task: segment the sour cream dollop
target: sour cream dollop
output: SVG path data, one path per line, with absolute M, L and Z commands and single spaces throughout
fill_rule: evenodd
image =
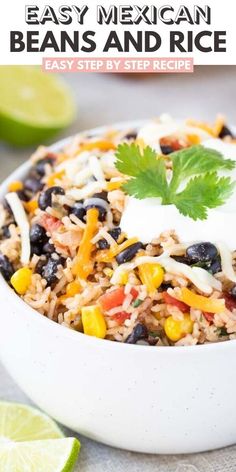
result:
M 225 204 L 215 209 L 208 210 L 208 216 L 206 220 L 194 220 L 179 213 L 178 209 L 173 205 L 161 205 L 160 199 L 156 198 L 151 198 L 140 200 L 130 197 L 127 198 L 127 203 L 121 219 L 121 227 L 128 237 L 136 236 L 144 243 L 148 243 L 165 231 L 174 230 L 178 236 L 181 242 L 186 243 L 205 241 L 209 241 L 215 243 L 219 241 L 223 241 L 231 251 L 236 249 L 236 189 L 233 194 Z M 208 139 L 201 143 L 206 147 L 220 151 L 225 157 L 236 161 L 236 144 L 226 143 L 218 139 Z M 222 175 L 231 176 L 232 180 L 236 180 L 236 168 L 231 172 L 226 171 L 218 172 Z

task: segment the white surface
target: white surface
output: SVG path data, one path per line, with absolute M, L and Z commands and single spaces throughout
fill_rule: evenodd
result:
M 116 76 L 75 75 L 67 76 L 75 91 L 75 96 L 80 108 L 79 114 L 80 118 L 68 134 L 103 123 L 118 121 L 123 119 L 146 118 L 156 115 L 165 111 L 170 111 L 176 116 L 214 119 L 214 114 L 220 111 L 228 114 L 230 122 L 235 122 L 235 106 L 232 98 L 235 93 L 235 85 L 236 67 L 225 68 L 199 68 L 193 76 L 174 75 L 170 76 L 154 76 L 136 80 L 132 77 Z M 236 447 L 231 447 L 220 451 L 188 456 L 148 456 L 111 449 L 82 438 L 82 450 L 79 469 L 82 472 L 122 472 L 126 470 L 133 472 L 147 472 L 151 471 L 170 472 L 219 472 L 232 472 L 236 470 Z M 21 163 L 25 157 L 29 155 L 29 151 L 17 151 L 1 147 L 1 178 L 5 177 L 13 169 Z M 0 398 L 29 402 L 27 398 L 16 386 L 3 369 L 0 369 Z M 225 382 L 224 368 L 218 371 L 219 377 Z M 229 417 L 233 416 L 233 408 L 222 421 L 227 423 Z M 75 368 L 75 376 L 79 375 L 76 363 Z M 11 333 L 7 339 L 12 344 Z M 17 349 L 12 349 L 13 355 Z

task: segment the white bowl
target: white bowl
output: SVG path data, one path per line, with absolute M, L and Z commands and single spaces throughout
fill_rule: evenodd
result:
M 88 437 L 115 447 L 149 453 L 192 453 L 226 446 L 236 442 L 236 417 L 235 411 L 236 388 L 235 372 L 236 366 L 236 341 L 228 341 L 220 343 L 189 347 L 157 347 L 122 344 L 90 337 L 65 328 L 42 316 L 22 301 L 0 276 L 1 321 L 0 336 L 0 356 L 5 366 L 18 384 L 36 404 L 59 422 Z M 25 175 L 30 165 L 26 163 L 10 176 L 0 188 L 0 199 L 6 192 L 8 183 L 13 180 L 19 180 Z M 51 149 L 58 150 L 65 144 L 64 140 Z M 134 126 L 141 123 L 129 123 L 128 126 Z M 98 128 L 94 133 L 102 131 Z

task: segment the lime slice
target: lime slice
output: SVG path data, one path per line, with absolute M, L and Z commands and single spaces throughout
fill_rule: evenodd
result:
M 52 420 L 41 412 L 29 406 L 19 404 L 4 402 L 0 402 L 0 445 L 2 440 L 10 440 L 15 442 L 22 441 L 29 441 L 49 439 L 62 438 L 63 434 L 53 420 Z
M 75 115 L 75 109 L 71 95 L 68 89 L 62 80 L 57 75 L 44 73 L 39 67 L 31 66 L 0 66 L 0 139 L 17 146 L 23 146 L 36 144 L 48 139 L 69 125 L 72 121 Z
M 73 438 L 65 438 L 63 439 L 56 439 L 40 441 L 36 441 L 16 443 L 10 441 L 5 443 L 0 441 L 0 470 L 6 472 L 71 472 L 76 462 L 80 448 L 79 441 Z
M 68 472 L 72 471 L 78 456 L 80 448 L 80 444 L 78 440 L 73 438 L 64 438 L 62 433 L 53 420 L 34 408 L 24 405 L 5 402 L 0 402 L 0 471 L 9 472 Z

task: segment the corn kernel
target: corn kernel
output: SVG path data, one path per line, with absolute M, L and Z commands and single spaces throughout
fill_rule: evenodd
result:
M 118 180 L 120 181 L 113 181 L 107 182 L 107 191 L 111 191 L 119 189 L 122 185 L 123 181 L 124 182 L 123 180 Z
M 10 192 L 16 192 L 22 190 L 23 188 L 24 187 L 22 182 L 20 181 L 13 181 L 15 182 L 11 182 L 8 186 L 9 193 Z
M 32 272 L 29 268 L 25 267 L 23 267 L 15 272 L 11 278 L 11 283 L 16 292 L 21 295 L 24 295 L 30 285 L 32 276 Z
M 171 341 L 176 342 L 180 340 L 183 337 L 188 334 L 191 334 L 193 329 L 193 322 L 191 319 L 189 314 L 185 314 L 182 320 L 176 320 L 171 316 L 170 316 L 165 320 L 164 327 L 165 332 L 167 336 Z
M 128 282 L 128 273 L 126 272 L 121 272 L 119 277 L 118 284 L 121 285 L 126 285 Z
M 157 288 L 159 288 L 162 283 L 164 279 L 164 271 L 160 264 L 142 264 L 139 268 L 139 275 L 142 282 L 147 288 L 149 294 L 151 294 L 155 292 Z
M 47 185 L 50 187 L 55 185 L 57 181 L 57 180 L 61 180 L 65 174 L 65 171 L 63 170 L 58 172 L 57 172 L 50 175 L 47 180 Z
M 32 213 L 38 208 L 38 204 L 36 200 L 32 200 L 28 202 L 23 202 L 24 206 L 24 207 L 28 213 Z
M 114 272 L 111 268 L 104 268 L 104 272 L 106 276 L 111 278 Z
M 105 338 L 106 334 L 106 323 L 103 315 L 101 310 L 99 306 L 93 305 L 95 306 L 88 306 L 81 308 L 83 329 L 85 334 L 99 338 Z
M 72 297 L 79 293 L 80 293 L 81 289 L 81 285 L 77 282 L 75 281 L 68 284 L 66 290 L 66 296 L 68 297 Z

